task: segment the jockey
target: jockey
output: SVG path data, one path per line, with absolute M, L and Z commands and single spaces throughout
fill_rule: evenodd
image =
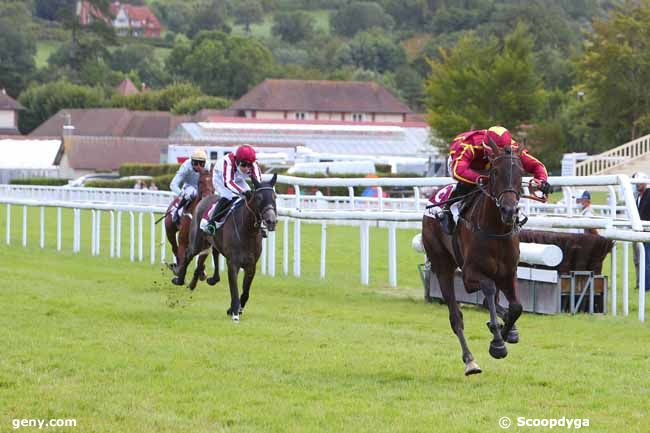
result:
M 217 219 L 226 213 L 230 205 L 238 198 L 250 190 L 250 186 L 246 183 L 246 179 L 251 177 L 261 183 L 261 172 L 256 160 L 256 152 L 250 145 L 242 145 L 233 153 L 229 153 L 218 160 L 213 169 L 213 183 L 215 188 L 215 192 L 220 196 L 220 199 L 211 213 L 208 219 L 202 218 L 200 225 L 200 229 L 212 234 L 224 223 L 217 223 Z
M 500 148 L 510 145 L 514 149 L 518 149 L 520 144 L 513 140 L 509 131 L 501 126 L 494 126 L 488 129 L 465 132 L 455 137 L 451 144 L 449 163 L 449 169 L 454 179 L 458 181 L 457 185 L 444 207 L 443 211 L 440 216 L 443 230 L 449 234 L 453 233 L 455 226 L 450 206 L 453 199 L 466 195 L 475 190 L 480 175 L 477 171 L 489 169 L 488 155 L 493 151 L 489 145 L 489 138 Z M 540 191 L 547 195 L 550 190 L 550 186 L 547 181 L 548 175 L 544 164 L 530 154 L 526 148 L 519 153 L 522 164 L 525 171 L 532 174 L 535 182 Z
M 200 173 L 204 168 L 207 160 L 207 155 L 205 151 L 199 149 L 193 152 L 190 159 L 186 160 L 179 168 L 175 176 L 171 182 L 170 187 L 171 191 L 180 197 L 180 201 L 172 215 L 172 220 L 174 224 L 178 224 L 184 209 L 198 194 L 198 188 Z

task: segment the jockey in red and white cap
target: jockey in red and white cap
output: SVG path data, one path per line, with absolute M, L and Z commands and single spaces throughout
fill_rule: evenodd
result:
M 508 145 L 517 150 L 521 145 L 514 140 L 509 131 L 501 126 L 494 126 L 488 129 L 470 131 L 459 134 L 453 140 L 450 147 L 449 168 L 452 177 L 459 182 L 449 200 L 465 195 L 473 191 L 477 186 L 477 181 L 480 175 L 479 171 L 489 169 L 489 155 L 492 151 L 489 142 L 490 138 L 500 149 Z M 548 183 L 548 173 L 543 163 L 529 153 L 527 149 L 523 149 L 520 154 L 521 163 L 525 171 L 533 175 L 534 181 L 540 190 L 547 195 L 551 187 Z M 454 225 L 449 206 L 446 205 L 442 217 L 443 228 L 449 233 L 453 232 Z
M 213 184 L 216 192 L 221 198 L 210 215 L 208 220 L 202 220 L 200 225 L 203 230 L 213 234 L 220 225 L 215 223 L 218 218 L 225 214 L 231 203 L 251 189 L 245 179 L 253 177 L 256 181 L 261 182 L 261 172 L 256 160 L 256 152 L 250 145 L 242 145 L 233 153 L 227 154 L 218 160 L 215 165 L 213 171 Z

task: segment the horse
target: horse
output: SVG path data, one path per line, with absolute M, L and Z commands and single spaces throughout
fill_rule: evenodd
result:
M 189 235 L 192 217 L 192 213 L 202 198 L 204 198 L 214 194 L 214 187 L 212 181 L 212 166 L 202 170 L 199 177 L 198 194 L 185 208 L 178 225 L 173 223 L 173 217 L 174 207 L 180 199 L 175 198 L 170 204 L 166 212 L 164 219 L 165 230 L 167 238 L 171 245 L 173 254 L 175 259 L 173 264 L 168 265 L 174 274 L 177 275 L 178 265 L 183 262 L 189 241 Z M 212 258 L 216 262 L 218 258 Z
M 212 236 L 204 232 L 199 228 L 200 217 L 217 201 L 216 195 L 203 198 L 195 210 L 190 232 L 190 242 L 185 259 L 180 266 L 177 276 L 173 278 L 172 283 L 183 286 L 188 265 L 195 256 L 200 255 L 192 280 L 189 285 L 190 289 L 194 288 L 199 277 L 204 272 L 204 260 L 211 248 L 213 257 L 224 256 L 227 263 L 231 303 L 227 313 L 235 323 L 239 321 L 249 297 L 250 289 L 255 275 L 257 262 L 261 254 L 262 246 L 261 224 L 263 223 L 269 231 L 274 231 L 277 219 L 275 184 L 278 175 L 274 175 L 269 182 L 259 182 L 253 179 L 254 190 L 247 192 L 244 198 L 234 204 L 223 225 Z M 238 276 L 240 268 L 244 270 L 243 289 L 241 297 L 239 297 Z M 214 276 L 207 279 L 208 284 L 215 284 L 218 279 L 218 267 L 215 261 Z
M 473 200 L 459 219 L 457 227 L 452 236 L 445 234 L 437 220 L 423 216 L 422 240 L 432 271 L 436 273 L 443 297 L 448 307 L 450 324 L 460 343 L 466 376 L 482 372 L 467 344 L 464 334 L 463 316 L 455 297 L 453 282 L 455 269 L 460 266 L 465 289 L 469 294 L 480 290 L 484 294 L 490 318 L 487 324 L 493 338 L 489 347 L 489 354 L 498 360 L 507 357 L 506 341 L 512 344 L 519 342 L 519 334 L 514 325 L 522 312 L 522 306 L 518 296 L 516 284 L 516 273 L 519 260 L 519 230 L 525 221 L 519 222 L 518 207 L 523 169 L 520 157 L 520 149 L 509 146 L 500 149 L 492 140 L 488 140 L 493 154 L 489 156 L 490 168 L 487 175 L 482 175 L 477 182 L 478 188 L 473 195 Z M 498 291 L 505 293 L 509 306 L 507 310 L 498 304 Z M 504 320 L 503 326 L 497 322 L 497 314 Z

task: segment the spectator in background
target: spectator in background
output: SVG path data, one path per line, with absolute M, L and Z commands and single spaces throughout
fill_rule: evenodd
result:
M 636 184 L 637 197 L 636 202 L 641 221 L 650 221 L 650 192 L 648 192 L 647 185 L 646 183 Z M 650 291 L 650 243 L 642 243 L 645 251 L 645 281 L 643 282 L 639 281 L 639 259 L 637 249 L 634 247 L 635 255 L 635 261 L 637 280 L 637 287 L 643 287 L 646 292 Z M 636 178 L 647 178 L 646 174 L 638 172 L 631 177 Z
M 591 207 L 591 196 L 589 191 L 585 190 L 582 194 L 578 201 L 581 206 L 580 212 L 581 216 L 592 217 L 594 216 L 593 211 Z M 598 235 L 597 229 L 593 228 L 585 228 L 584 231 L 585 234 L 591 234 Z
M 151 191 L 158 191 L 158 188 L 155 182 L 153 181 L 152 180 L 148 188 Z
M 145 186 L 142 180 L 137 180 L 134 186 L 134 190 L 135 189 L 141 190 L 145 188 Z

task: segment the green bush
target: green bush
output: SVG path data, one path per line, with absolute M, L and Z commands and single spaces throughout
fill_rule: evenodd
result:
M 172 112 L 177 115 L 188 114 L 192 115 L 203 109 L 224 109 L 230 106 L 231 102 L 230 100 L 224 98 L 212 96 L 193 96 L 191 97 L 185 98 L 177 102 L 173 107 Z
M 119 175 L 122 177 L 140 175 L 150 176 L 155 177 L 163 175 L 172 174 L 172 178 L 177 171 L 180 165 L 178 164 L 138 164 L 133 163 L 122 165 L 119 169 Z
M 85 183 L 86 187 L 99 188 L 109 188 L 132 189 L 135 183 L 135 180 L 129 179 L 125 180 L 91 180 Z M 169 186 L 175 174 L 172 173 L 155 176 L 152 178 L 160 191 L 168 191 L 170 190 Z M 149 182 L 145 181 L 148 186 Z
M 15 179 L 10 180 L 10 184 L 19 185 L 35 185 L 54 186 L 58 186 L 67 185 L 70 179 L 54 178 L 36 177 L 27 178 Z

